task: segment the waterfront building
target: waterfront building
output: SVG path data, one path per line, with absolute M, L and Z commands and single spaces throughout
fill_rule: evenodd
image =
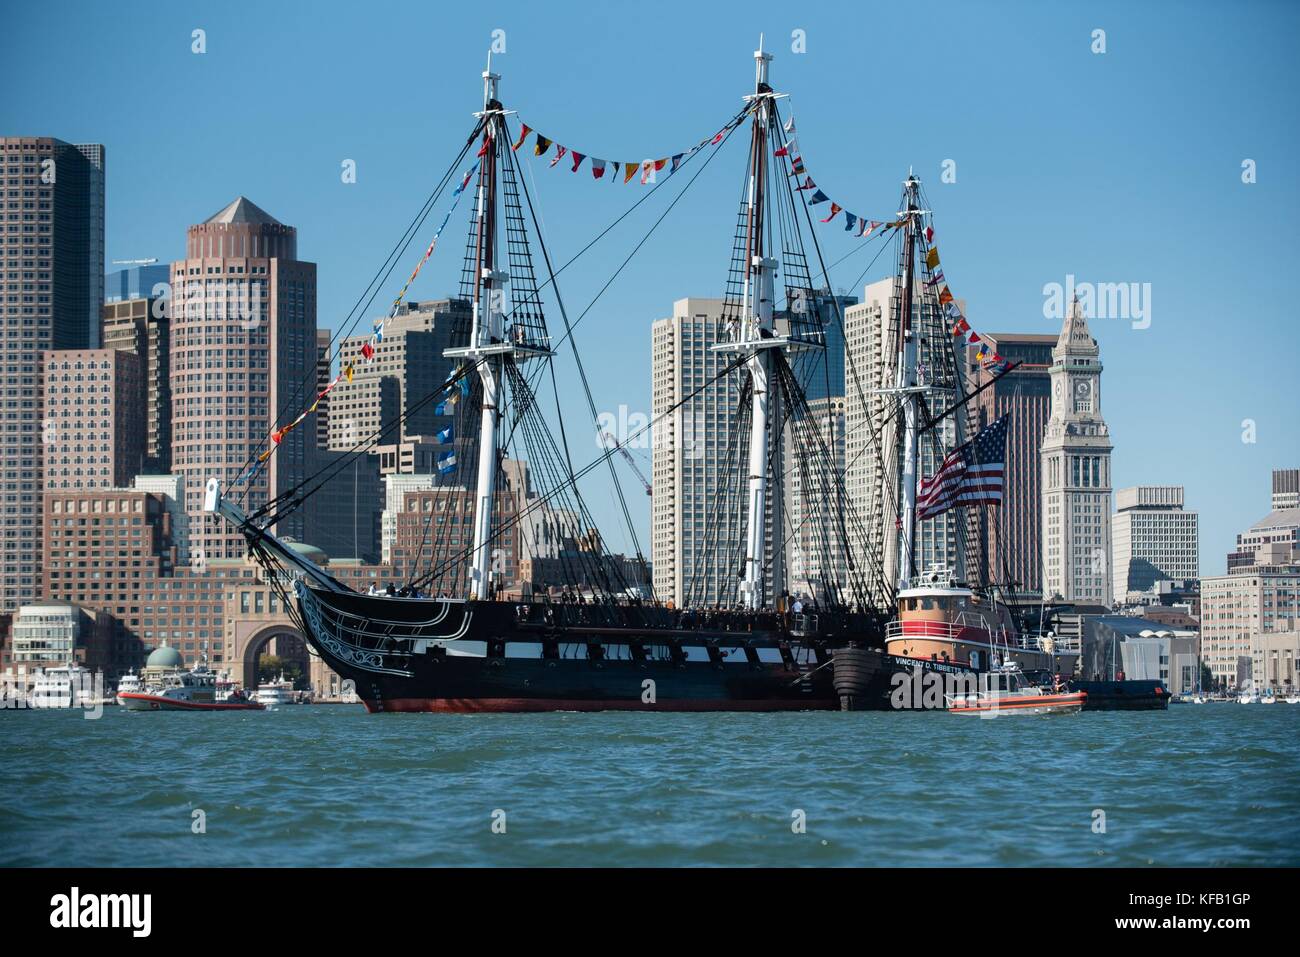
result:
M 1282 629 L 1252 635 L 1251 642 L 1252 674 L 1255 689 L 1259 691 L 1270 689 L 1286 694 L 1295 694 L 1300 687 L 1300 628 L 1293 618 Z
M 968 374 L 971 388 L 980 390 L 972 402 L 976 430 L 985 428 L 1006 414 L 1008 419 L 1003 499 L 999 507 L 970 510 L 969 518 L 974 528 L 979 560 L 970 575 L 974 581 L 1000 583 L 1013 595 L 1037 594 L 1042 585 L 1042 489 L 1041 446 L 1051 411 L 1051 379 L 1052 351 L 1059 338 L 1052 335 L 1017 333 L 980 333 L 982 341 L 994 352 L 1016 366 L 993 382 L 997 371 L 976 358 L 975 346 L 967 348 Z
M 6 227 L 0 235 L 0 391 L 4 401 L 0 409 L 0 612 L 11 612 L 37 599 L 40 574 L 42 503 L 44 480 L 44 429 L 43 354 L 51 349 L 90 349 L 99 345 L 99 312 L 103 297 L 104 147 L 93 144 L 74 145 L 49 137 L 0 137 L 0 198 L 6 211 Z
M 147 429 L 144 468 L 147 474 L 167 474 L 171 468 L 172 422 L 172 405 L 170 371 L 171 334 L 169 310 L 170 298 L 133 298 L 107 303 L 103 308 L 102 342 L 104 347 L 121 350 L 138 356 L 142 359 L 143 395 Z
M 1254 673 L 1256 660 L 1256 646 L 1261 636 L 1294 630 L 1300 613 L 1300 564 L 1288 562 L 1242 566 L 1227 575 L 1204 578 L 1201 582 L 1201 620 L 1202 654 L 1216 681 L 1225 686 L 1236 686 Z
M 1160 680 L 1171 694 L 1179 695 L 1192 693 L 1197 689 L 1199 665 L 1197 650 L 1197 634 L 1193 631 L 1173 629 L 1146 618 L 1112 615 L 1097 615 L 1083 618 L 1079 674 L 1085 680 L 1143 680 Z
M 52 350 L 44 355 L 45 439 L 45 490 L 66 490 L 123 487 L 144 469 L 146 446 L 143 362 L 139 355 L 112 348 L 82 350 Z
M 1041 450 L 1043 501 L 1043 598 L 1110 606 L 1112 602 L 1111 549 L 1111 482 L 1109 430 L 1102 414 L 1100 388 L 1102 366 L 1098 348 L 1076 296 L 1069 309 L 1052 356 L 1050 375 L 1052 386 L 1051 411 Z
M 14 614 L 10 639 L 0 672 L 0 694 L 24 694 L 29 691 L 38 673 L 44 669 L 79 665 L 91 671 L 105 671 L 109 665 L 111 624 L 109 617 L 96 610 L 84 608 L 74 603 L 46 600 L 23 606 Z
M 284 224 L 241 196 L 203 222 L 188 228 L 185 258 L 172 263 L 171 376 L 173 403 L 173 472 L 184 477 L 191 550 L 206 560 L 243 557 L 247 544 L 237 531 L 202 510 L 207 479 L 216 477 L 226 490 L 247 471 L 275 427 L 288 421 L 312 402 L 317 363 L 315 264 L 297 260 L 297 229 Z M 308 448 L 316 445 L 316 423 L 310 420 L 285 435 L 260 472 L 248 482 L 247 506 L 250 511 L 305 480 Z M 275 528 L 278 533 L 302 538 L 304 514 L 300 509 Z
M 1152 590 L 1159 581 L 1185 583 L 1199 578 L 1198 514 L 1184 509 L 1184 490 L 1182 486 L 1135 486 L 1115 492 L 1116 511 L 1111 520 L 1113 591 L 1115 602 L 1127 602 Z

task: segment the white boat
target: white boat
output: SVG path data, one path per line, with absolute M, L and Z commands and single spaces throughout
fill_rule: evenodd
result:
M 1288 694 L 1284 700 L 1288 704 L 1300 704 L 1300 695 L 1292 693 L 1293 694 Z
M 1007 662 L 998 669 L 980 676 L 981 683 L 987 683 L 987 687 L 976 694 L 944 696 L 948 711 L 957 714 L 973 714 L 988 718 L 1012 715 L 1031 715 L 1077 713 L 1082 710 L 1087 697 L 1086 692 L 1073 692 L 1044 688 L 1029 681 L 1015 662 Z
M 75 663 L 71 665 L 47 668 L 36 675 L 27 703 L 30 708 L 71 708 L 91 704 L 93 674 Z
M 205 665 L 200 665 L 190 671 L 168 675 L 163 678 L 161 686 L 137 692 L 118 692 L 122 707 L 132 711 L 167 711 L 172 710 L 195 711 L 259 710 L 263 707 L 259 702 L 247 700 L 240 692 L 231 693 L 224 701 L 217 698 L 217 674 L 208 670 Z
M 1191 702 L 1194 704 L 1205 704 L 1207 701 L 1206 697 L 1198 693 L 1191 698 Z
M 1258 695 L 1251 691 L 1240 692 L 1237 698 L 1237 703 L 1242 704 L 1247 704 L 1258 703 L 1259 699 Z
M 140 676 L 131 671 L 120 677 L 116 690 L 117 702 L 118 706 L 123 704 L 121 696 L 124 693 L 130 694 L 143 692 L 145 688 L 144 684 Z
M 1272 704 L 1276 703 L 1276 697 L 1271 689 L 1265 691 L 1263 695 L 1259 699 L 1259 703 L 1264 704 Z
M 282 672 L 278 680 L 260 684 L 254 697 L 257 702 L 267 708 L 276 708 L 282 705 L 297 703 L 297 694 L 293 688 L 293 682 L 285 679 Z

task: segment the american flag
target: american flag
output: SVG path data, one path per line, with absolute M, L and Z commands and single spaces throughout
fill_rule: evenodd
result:
M 978 433 L 973 440 L 950 453 L 935 474 L 922 482 L 918 490 L 916 519 L 923 520 L 936 516 L 954 507 L 983 503 L 1001 503 L 1002 497 L 1008 415 L 1005 415 Z

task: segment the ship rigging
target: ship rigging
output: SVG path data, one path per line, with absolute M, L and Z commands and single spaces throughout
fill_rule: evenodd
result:
M 806 226 L 825 290 L 831 283 L 784 132 L 778 94 L 769 83 L 770 54 L 759 45 L 753 89 L 652 231 L 746 120 L 751 134 L 718 338 L 719 370 L 638 431 L 650 431 L 708 389 L 724 384 L 736 395 L 726 448 L 718 452 L 726 478 L 715 491 L 698 567 L 677 602 L 655 595 L 613 461 L 627 442 L 606 442 L 575 337 L 576 323 L 567 316 L 557 277 L 550 258 L 516 154 L 528 127 L 517 138 L 490 62 L 483 75 L 483 104 L 466 143 L 399 247 L 404 249 L 476 144 L 473 166 L 453 195 L 473 196 L 452 344 L 443 354 L 456 364 L 444 385 L 356 444 L 349 457 L 249 512 L 213 478 L 208 484 L 204 508 L 239 527 L 312 646 L 354 689 L 369 710 L 763 710 L 885 706 L 890 676 L 913 666 L 912 647 L 886 654 L 887 621 L 917 587 L 917 492 L 925 442 L 937 461 L 960 439 L 960 362 L 926 269 L 917 286 L 917 251 L 925 252 L 919 179 L 909 175 L 893 234 L 898 237 L 897 318 L 885 340 L 896 356 L 896 377 L 887 389 L 872 390 L 869 375 L 848 360 L 845 385 L 865 407 L 876 393 L 893 403 L 867 425 L 867 445 L 881 469 L 873 514 L 858 515 L 833 452 L 833 428 L 808 402 L 804 383 L 826 373 L 826 322 L 845 328 L 838 299 L 823 316 L 803 239 Z M 417 563 L 397 595 L 359 595 L 275 537 L 275 524 L 429 402 L 451 419 L 434 498 L 473 492 L 464 513 L 472 529 L 435 520 L 442 507 L 429 509 Z M 566 576 L 586 582 L 590 595 L 506 592 L 497 564 L 499 545 L 513 535 L 533 539 L 541 527 L 584 545 L 566 556 Z M 640 567 L 635 587 L 618 564 L 608 562 L 579 483 L 598 469 L 608 470 Z M 560 343 L 570 347 L 602 455 L 575 466 L 554 365 Z M 809 529 L 820 578 L 815 613 L 794 614 L 785 561 L 792 537 Z M 980 639 L 973 633 L 943 649 L 943 667 L 976 669 L 988 663 L 960 652 Z M 809 495 L 796 525 L 784 506 L 790 479 Z M 545 317 L 543 290 L 563 320 L 564 334 L 553 340 Z M 895 636 L 917 645 L 904 620 Z M 526 461 L 527 475 L 506 465 Z

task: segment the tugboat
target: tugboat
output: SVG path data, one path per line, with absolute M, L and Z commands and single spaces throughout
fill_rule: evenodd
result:
M 957 714 L 975 714 L 986 718 L 1013 715 L 1033 715 L 1079 713 L 1083 708 L 1087 696 L 1085 692 L 1072 692 L 1059 688 L 1048 690 L 1029 681 L 1013 661 L 981 677 L 981 682 L 988 686 L 975 694 L 948 696 L 948 711 Z

